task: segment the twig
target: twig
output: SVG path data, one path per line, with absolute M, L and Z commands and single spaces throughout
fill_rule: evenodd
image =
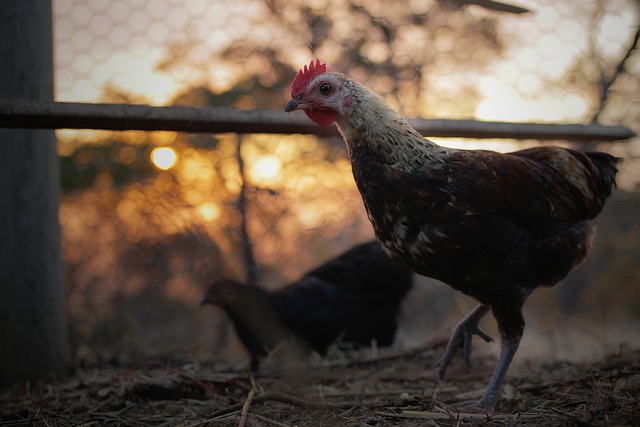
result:
M 254 398 L 255 394 L 255 388 L 252 388 L 249 392 L 247 397 L 242 407 L 242 410 L 238 427 L 245 427 L 246 422 L 247 420 L 247 416 L 249 408 Z
M 446 411 L 426 411 L 404 410 L 400 413 L 388 412 L 377 412 L 376 414 L 387 417 L 407 419 L 411 418 L 441 420 L 460 420 L 464 419 L 485 420 L 512 420 L 517 418 L 526 419 L 532 419 L 540 416 L 536 414 L 508 414 L 486 413 L 469 413 L 459 412 L 461 413 Z
M 289 404 L 296 406 L 312 409 L 323 409 L 329 407 L 333 407 L 337 405 L 325 403 L 308 401 L 304 399 L 289 395 L 284 393 L 272 391 L 268 391 L 261 395 L 261 401 L 268 401 L 266 400 L 276 401 Z
M 625 54 L 615 68 L 613 74 L 608 77 L 602 76 L 600 84 L 601 90 L 602 91 L 598 108 L 592 120 L 592 124 L 597 122 L 607 103 L 610 93 L 610 89 L 620 75 L 625 72 L 625 67 L 626 63 L 636 49 L 637 49 L 637 45 L 640 38 L 640 25 L 639 25 L 634 36 L 634 37 Z
M 579 418 L 576 421 L 576 425 L 579 427 L 586 427 L 591 425 L 595 418 L 603 414 L 608 411 L 616 408 L 616 402 L 610 395 L 604 404 L 594 407 L 590 409 Z
M 585 376 L 579 376 L 575 378 L 565 378 L 558 380 L 547 381 L 539 384 L 522 385 L 518 387 L 518 391 L 523 392 L 532 392 L 558 387 L 568 386 L 602 379 L 607 380 L 619 379 L 624 377 L 638 375 L 640 370 L 631 368 L 633 369 L 621 369 L 613 371 L 606 371 L 594 373 L 590 373 Z
M 257 414 L 255 414 L 251 415 L 257 419 L 257 420 L 279 427 L 291 427 L 287 424 L 285 424 L 271 419 L 261 415 Z
M 257 395 L 253 398 L 253 402 L 258 403 L 262 403 L 268 401 L 272 401 L 284 403 L 299 407 L 310 409 L 345 408 L 348 408 L 360 405 L 354 402 L 327 403 L 308 401 L 304 399 L 279 392 L 272 391 L 268 391 Z M 228 407 L 212 414 L 212 417 L 220 416 L 226 414 L 243 409 L 245 403 L 243 402 Z
M 381 362 L 390 362 L 394 360 L 415 356 L 426 352 L 433 351 L 446 345 L 449 337 L 439 336 L 423 344 L 414 347 L 392 352 L 387 352 L 374 356 L 363 359 L 343 359 L 336 361 L 323 363 L 323 366 L 334 368 L 337 367 L 349 367 L 347 368 L 361 367 Z
M 332 398 L 339 398 L 352 396 L 356 395 L 359 397 L 369 397 L 392 396 L 397 396 L 401 395 L 405 393 L 409 395 L 416 395 L 420 394 L 423 390 L 422 388 L 418 389 L 413 389 L 403 388 L 401 389 L 371 390 L 339 390 L 327 392 L 324 393 L 324 396 Z M 452 387 L 451 390 L 458 390 Z

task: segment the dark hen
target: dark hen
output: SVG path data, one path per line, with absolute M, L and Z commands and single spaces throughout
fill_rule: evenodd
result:
M 330 345 L 338 340 L 342 343 L 359 346 L 369 346 L 374 339 L 379 346 L 387 346 L 392 344 L 397 326 L 397 319 L 402 300 L 412 286 L 413 274 L 410 269 L 390 259 L 382 250 L 379 243 L 374 241 L 357 246 L 311 271 L 298 280 L 269 295 L 256 285 L 239 283 L 226 280 L 213 283 L 209 288 L 203 302 L 216 304 L 224 308 L 235 326 L 239 337 L 252 355 L 252 365 L 256 368 L 259 360 L 280 341 L 294 337 L 323 356 Z M 270 324 L 279 325 L 266 331 L 257 331 L 256 328 L 266 329 L 261 319 L 256 320 L 252 313 L 260 306 L 262 315 L 268 317 Z
M 250 354 L 252 371 L 258 371 L 260 359 L 266 357 L 270 349 L 275 348 L 280 342 L 287 341 L 297 343 L 295 336 L 278 316 L 272 305 L 268 294 L 258 286 L 240 283 L 236 281 L 224 279 L 216 281 L 209 286 L 202 301 L 202 304 L 212 304 L 221 307 L 230 319 L 240 340 Z
M 553 286 L 584 260 L 592 244 L 594 226 L 591 221 L 601 210 L 615 183 L 617 159 L 605 153 L 584 153 L 557 147 L 540 147 L 504 154 L 488 151 L 461 150 L 442 147 L 424 138 L 376 94 L 341 74 L 326 72 L 326 66 L 317 61 L 299 72 L 292 85 L 292 96 L 285 108 L 286 112 L 301 109 L 316 123 L 326 126 L 335 121 L 346 142 L 352 164 L 354 177 L 377 237 L 391 257 L 408 265 L 418 273 L 441 280 L 456 289 L 477 299 L 481 304 L 459 324 L 451 339 L 441 362 L 438 379 L 442 378 L 455 349 L 461 344 L 464 349 L 464 362 L 468 367 L 471 336 L 477 334 L 488 339 L 477 327 L 478 322 L 490 309 L 496 319 L 500 333 L 501 353 L 496 369 L 482 398 L 468 407 L 490 410 L 494 409 L 502 382 L 519 344 L 524 328 L 522 307 L 527 297 L 537 286 Z

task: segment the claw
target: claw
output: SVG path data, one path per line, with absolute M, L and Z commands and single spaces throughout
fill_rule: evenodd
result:
M 471 347 L 472 339 L 473 335 L 477 335 L 482 338 L 486 342 L 492 342 L 493 338 L 480 329 L 477 324 L 469 324 L 467 328 L 463 332 L 464 337 L 463 340 L 464 350 L 463 357 L 463 361 L 465 369 L 470 370 L 470 361 Z
M 451 337 L 448 343 L 445 351 L 440 362 L 440 366 L 436 378 L 436 384 L 443 379 L 447 368 L 457 348 L 462 344 L 463 346 L 463 363 L 466 369 L 470 369 L 470 359 L 472 338 L 474 334 L 479 336 L 487 342 L 493 341 L 492 338 L 478 327 L 478 323 L 489 310 L 489 306 L 479 305 L 458 324 Z
M 477 335 L 482 338 L 485 342 L 490 343 L 488 342 L 492 342 L 495 340 L 493 338 L 483 331 L 476 325 L 476 327 L 473 332 L 476 336 Z
M 494 414 L 494 404 L 486 401 L 480 400 L 481 401 L 476 401 L 462 402 L 454 404 L 454 408 L 460 413 L 481 414 Z
M 511 317 L 506 318 L 513 323 L 521 325 L 521 329 L 513 331 L 509 334 L 504 333 L 505 316 L 497 316 L 495 307 L 494 312 L 501 335 L 500 344 L 501 348 L 499 358 L 488 385 L 479 402 L 467 402 L 456 405 L 463 412 L 491 412 L 495 410 L 496 405 L 503 381 L 521 340 L 524 323 L 520 309 Z M 458 324 L 448 344 L 442 359 L 436 380 L 436 384 L 443 378 L 449 363 L 457 347 L 462 343 L 464 353 L 463 357 L 465 366 L 469 366 L 471 339 L 474 334 L 478 335 L 486 341 L 491 341 L 490 337 L 478 328 L 478 322 L 489 310 L 488 306 L 479 305 Z

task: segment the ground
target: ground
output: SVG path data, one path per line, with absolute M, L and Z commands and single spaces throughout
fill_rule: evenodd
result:
M 423 347 L 389 353 L 346 353 L 329 361 L 316 361 L 312 366 L 289 363 L 276 369 L 267 361 L 260 374 L 251 375 L 244 369 L 232 369 L 209 365 L 149 362 L 125 369 L 108 368 L 79 370 L 71 377 L 55 383 L 30 383 L 17 385 L 0 393 L 0 426 L 311 426 L 383 427 L 388 426 L 541 426 L 545 425 L 606 426 L 640 426 L 640 351 L 623 347 L 594 363 L 545 363 L 533 361 L 517 363 L 509 373 L 496 413 L 476 414 L 458 414 L 452 405 L 460 401 L 478 398 L 489 378 L 495 359 L 489 356 L 475 358 L 470 372 L 465 372 L 458 360 L 450 369 L 444 382 L 437 386 L 434 381 L 435 369 L 443 343 L 438 343 Z

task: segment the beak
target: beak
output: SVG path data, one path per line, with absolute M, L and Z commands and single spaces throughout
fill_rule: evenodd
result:
M 291 112 L 296 110 L 313 109 L 317 104 L 313 101 L 307 99 L 301 98 L 291 98 L 285 106 L 285 112 Z
M 292 98 L 286 103 L 285 108 L 285 112 L 291 112 L 297 110 L 299 106 L 299 101 L 294 98 Z

